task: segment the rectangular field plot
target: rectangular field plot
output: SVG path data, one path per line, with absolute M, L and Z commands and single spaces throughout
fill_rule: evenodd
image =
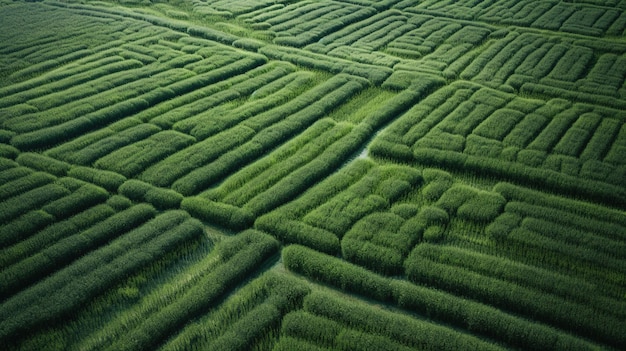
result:
M 98 67 L 91 76 L 72 82 L 60 75 L 58 80 L 46 80 L 45 84 L 30 87 L 30 81 L 24 82 L 25 90 L 8 92 L 4 100 L 7 104 L 0 112 L 3 128 L 18 133 L 12 140 L 12 144 L 23 149 L 50 147 L 131 116 L 153 105 L 193 91 L 196 98 L 222 93 L 222 97 L 212 97 L 215 104 L 235 98 L 238 91 L 232 91 L 229 97 L 223 90 L 230 85 L 224 82 L 221 86 L 215 84 L 234 75 L 239 75 L 265 62 L 263 57 L 248 54 L 227 48 L 217 55 L 212 48 L 226 48 L 205 40 L 187 40 L 180 38 L 181 49 L 177 50 L 161 45 L 162 40 L 157 37 L 137 40 L 141 45 L 133 48 L 127 44 L 117 51 L 107 50 L 94 55 L 117 58 L 126 57 L 126 61 Z M 186 101 L 179 98 L 162 107 L 167 109 L 152 110 L 145 113 L 163 114 L 173 107 L 184 105 Z M 176 42 L 182 35 L 171 32 L 169 36 Z M 99 130 L 97 137 L 104 136 Z M 172 105 L 179 101 L 181 105 Z M 152 117 L 140 117 L 147 120 Z M 156 34 L 152 31 L 146 35 Z M 60 87 L 65 90 L 57 92 Z M 248 77 L 242 76 L 240 80 Z
M 200 114 L 188 119 L 180 121 L 174 125 L 174 129 L 195 135 L 200 141 L 156 163 L 144 172 L 142 179 L 164 185 L 170 185 L 176 190 L 186 195 L 196 194 L 206 189 L 240 167 L 252 162 L 277 146 L 296 136 L 339 105 L 364 88 L 365 84 L 364 80 L 350 76 L 338 75 L 307 90 L 296 89 L 296 97 L 292 92 L 286 91 L 293 99 L 284 99 L 274 106 L 266 106 L 267 110 L 258 112 L 254 115 L 249 114 L 263 105 L 256 104 L 262 100 L 252 100 L 233 111 L 221 110 L 226 113 L 223 119 L 219 119 L 217 111 L 205 115 Z M 211 124 L 204 123 L 205 118 L 210 118 Z
M 360 218 L 375 211 L 388 208 L 391 202 L 411 190 L 412 185 L 418 186 L 421 179 L 419 172 L 410 168 L 396 167 L 377 167 L 374 163 L 363 160 L 355 160 L 348 167 L 316 186 L 294 201 L 258 219 L 255 226 L 274 235 L 282 241 L 288 243 L 296 243 L 314 248 L 319 251 L 335 254 L 341 250 L 340 240 L 347 230 Z
M 459 73 L 461 78 L 476 81 L 491 87 L 506 90 L 514 90 L 539 96 L 562 97 L 573 100 L 612 106 L 619 109 L 624 109 L 626 69 L 623 44 L 597 43 L 581 40 L 573 43 L 544 35 L 510 32 L 507 36 L 487 48 Z
M 626 220 L 620 212 L 596 205 L 590 205 L 504 183 L 499 184 L 489 191 L 462 184 L 448 173 L 428 168 L 420 174 L 409 168 L 381 166 L 365 161 L 358 161 L 308 191 L 300 198 L 257 220 L 255 226 L 274 235 L 283 242 L 296 244 L 283 248 L 283 261 L 287 268 L 312 279 L 345 291 L 396 306 L 402 310 L 422 314 L 508 345 L 532 345 L 538 349 L 547 346 L 566 349 L 574 345 L 593 347 L 574 335 L 587 336 L 596 342 L 616 346 L 624 343 L 619 331 L 623 328 L 624 305 L 620 298 L 624 291 L 623 270 L 623 236 Z M 328 339 L 321 333 L 305 329 L 288 315 L 283 330 L 286 345 L 312 344 L 330 346 L 342 340 L 341 323 L 348 313 L 331 310 L 315 317 L 308 313 L 327 309 L 310 309 L 305 297 L 305 314 L 296 314 L 302 323 L 335 330 Z M 366 329 L 379 335 L 385 322 Z M 478 327 L 470 316 L 477 313 L 484 315 Z M 390 279 L 404 273 L 409 281 Z M 389 344 L 389 340 L 375 338 L 383 344 Z M 533 333 L 514 333 L 523 329 Z M 335 258 L 340 249 L 342 259 Z M 465 342 L 476 342 L 459 336 Z M 574 264 L 584 259 L 585 265 Z M 534 319 L 532 326 L 526 318 Z M 403 347 L 392 343 L 394 349 Z
M 0 15 L 0 19 L 5 29 L 0 35 L 0 39 L 3 43 L 0 53 L 7 64 L 3 64 L 0 70 L 0 96 L 4 97 L 9 92 L 20 91 L 27 87 L 33 87 L 47 81 L 43 79 L 29 83 L 23 83 L 24 80 L 37 76 L 44 72 L 48 72 L 48 77 L 64 78 L 77 73 L 86 71 L 84 67 L 72 66 L 73 70 L 64 73 L 54 70 L 64 65 L 78 60 L 81 64 L 85 65 L 103 57 L 90 57 L 98 50 L 111 47 L 110 43 L 115 43 L 125 35 L 124 31 L 141 31 L 145 24 L 120 21 L 116 21 L 110 18 L 97 18 L 82 16 L 60 9 L 36 6 L 32 7 L 3 6 Z M 26 17 L 29 21 L 21 21 Z
M 623 151 L 624 111 L 587 104 L 571 103 L 557 98 L 547 101 L 528 99 L 467 83 L 457 83 L 439 90 L 402 116 L 375 140 L 371 150 L 374 155 L 394 157 L 399 160 L 409 160 L 430 165 L 440 165 L 459 170 L 469 169 L 543 186 L 544 188 L 576 193 L 623 206 L 626 199 L 622 184 L 625 169 L 623 160 L 616 157 Z
M 566 32 L 591 36 L 617 35 L 622 36 L 626 27 L 626 15 L 623 11 L 624 3 L 620 2 L 621 9 L 616 9 L 613 1 L 603 2 L 601 1 L 583 5 L 557 1 L 505 0 L 488 0 L 444 1 L 431 0 L 423 1 L 416 5 L 411 1 L 403 1 L 393 6 L 406 11 L 422 14 L 427 14 L 440 17 L 449 17 L 461 20 L 478 20 L 496 24 L 529 27 Z
M 359 21 L 377 13 L 373 8 L 339 3 L 332 1 L 301 1 L 296 3 L 267 11 L 261 11 L 257 14 L 248 14 L 242 17 L 255 28 L 267 30 L 276 33 L 275 44 L 299 47 L 316 42 L 321 38 L 341 28 L 347 24 Z
M 202 15 L 226 15 L 230 16 L 240 14 L 251 12 L 257 10 L 275 7 L 283 7 L 282 3 L 287 3 L 290 1 L 284 0 L 280 1 L 270 0 L 229 0 L 194 0 L 190 1 L 193 5 L 193 12 Z

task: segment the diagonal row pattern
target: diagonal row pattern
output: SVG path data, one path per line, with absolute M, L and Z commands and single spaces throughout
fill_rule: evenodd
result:
M 626 3 L 620 0 L 548 1 L 424 1 L 382 0 L 266 1 L 180 0 L 161 3 L 132 0 L 83 3 L 79 1 L 0 2 L 0 224 L 0 342 L 7 350 L 294 350 L 623 349 L 626 345 L 626 215 L 626 113 Z

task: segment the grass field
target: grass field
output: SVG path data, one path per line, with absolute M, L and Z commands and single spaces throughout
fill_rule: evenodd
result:
M 519 0 L 338 0 L 0 1 L 0 344 L 6 350 L 556 350 L 626 350 L 626 0 L 539 1 Z

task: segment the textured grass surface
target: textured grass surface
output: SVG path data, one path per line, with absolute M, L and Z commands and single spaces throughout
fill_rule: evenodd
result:
M 8 350 L 407 350 L 510 349 L 555 350 L 620 349 L 626 348 L 626 125 L 626 1 L 419 1 L 386 0 L 263 1 L 181 0 L 165 2 L 129 1 L 0 2 L 0 204 L 0 342 Z

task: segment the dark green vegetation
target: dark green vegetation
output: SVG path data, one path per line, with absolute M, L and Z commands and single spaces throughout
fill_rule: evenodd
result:
M 563 350 L 626 349 L 626 0 L 541 1 L 520 0 L 406 1 L 401 0 L 289 1 L 250 0 L 102 1 L 0 1 L 0 345 L 7 350 L 494 350 L 498 349 Z

